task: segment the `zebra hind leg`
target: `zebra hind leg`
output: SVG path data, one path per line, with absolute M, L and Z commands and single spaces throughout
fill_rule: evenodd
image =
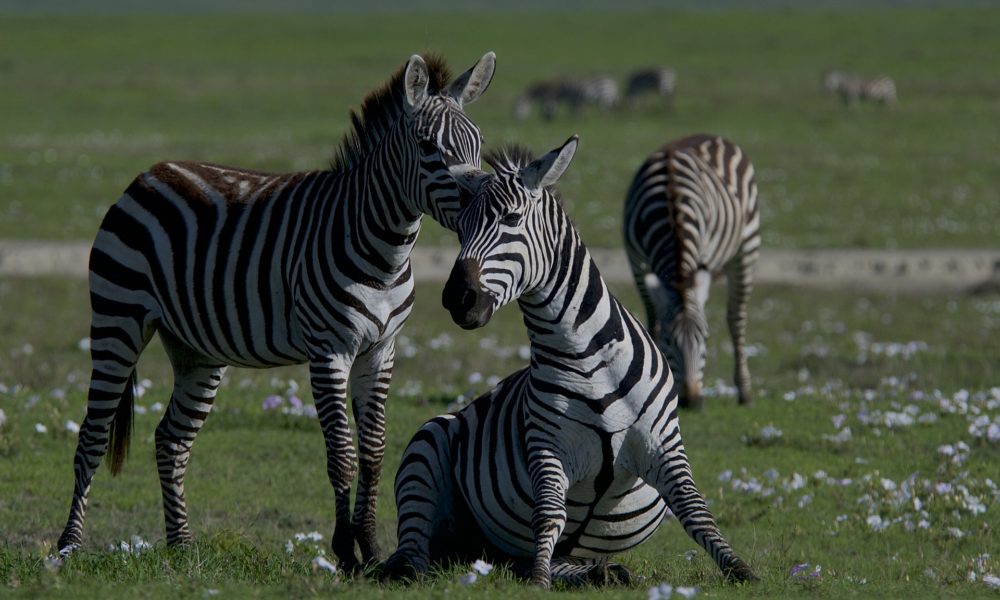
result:
M 134 311 L 130 314 L 106 316 L 96 311 L 98 307 L 110 312 L 122 312 L 119 305 L 106 306 L 92 294 L 92 301 L 96 303 L 91 330 L 91 354 L 93 366 L 88 395 L 87 413 L 80 427 L 77 447 L 74 458 L 74 491 L 67 523 L 57 543 L 60 554 L 68 554 L 80 546 L 89 492 L 95 474 L 108 449 L 110 439 L 113 445 L 110 469 L 113 476 L 119 472 L 127 452 L 133 410 L 135 367 L 139 355 L 152 336 L 154 330 L 146 313 Z
M 212 408 L 216 394 L 227 366 L 213 363 L 201 355 L 190 350 L 169 335 L 161 335 L 173 366 L 175 379 L 174 388 L 168 407 L 155 432 L 156 459 L 161 488 L 166 530 L 167 545 L 183 545 L 191 541 L 184 487 L 184 479 L 194 441 Z
M 571 587 L 591 586 L 600 587 L 611 585 L 630 585 L 632 581 L 631 572 L 621 564 L 611 562 L 606 558 L 578 558 L 566 556 L 562 556 L 552 559 L 550 567 L 551 582 Z M 520 578 L 529 579 L 532 575 L 533 559 L 522 559 L 512 563 L 511 568 L 515 575 Z

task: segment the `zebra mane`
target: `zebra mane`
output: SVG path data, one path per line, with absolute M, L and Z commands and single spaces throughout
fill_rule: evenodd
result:
M 481 158 L 497 172 L 513 173 L 518 171 L 532 162 L 536 158 L 530 149 L 523 145 L 518 143 L 505 143 L 497 148 L 488 150 Z
M 519 143 L 510 142 L 501 144 L 498 148 L 488 150 L 481 158 L 498 173 L 511 174 L 516 173 L 536 159 L 534 153 L 527 147 Z M 559 205 L 563 206 L 562 195 L 555 186 L 549 186 L 545 189 L 551 194 Z
M 344 136 L 329 165 L 333 171 L 346 171 L 356 165 L 374 149 L 404 110 L 405 97 L 404 82 L 406 62 L 381 87 L 370 93 L 363 100 L 359 112 L 351 108 L 350 117 L 352 128 Z M 450 72 L 444 60 L 440 55 L 426 53 L 421 55 L 426 64 L 429 76 L 428 95 L 435 95 L 447 87 L 451 77 Z

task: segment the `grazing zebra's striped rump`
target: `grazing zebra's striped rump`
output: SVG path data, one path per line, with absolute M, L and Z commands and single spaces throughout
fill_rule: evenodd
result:
M 735 352 L 735 378 L 741 404 L 750 403 L 750 382 L 745 353 L 746 302 L 752 287 L 752 270 L 759 254 L 760 240 L 756 182 L 751 162 L 739 146 L 719 136 L 695 135 L 672 141 L 650 156 L 638 170 L 625 198 L 623 226 L 624 242 L 637 287 L 647 313 L 647 324 L 681 384 L 681 404 L 699 406 L 708 332 L 704 309 L 712 278 L 724 272 L 728 280 L 727 318 Z
M 525 565 L 533 581 L 546 587 L 553 578 L 575 582 L 629 579 L 625 568 L 607 562 L 608 556 L 635 546 L 650 537 L 670 509 L 691 537 L 705 548 L 727 576 L 741 580 L 755 577 L 724 539 L 695 485 L 680 434 L 675 383 L 667 364 L 649 334 L 609 291 L 592 258 L 550 187 L 567 168 L 577 145 L 575 139 L 535 161 L 521 148 L 506 148 L 487 158 L 497 174 L 468 183 L 476 195 L 463 209 L 457 224 L 461 249 L 442 297 L 455 322 L 463 328 L 483 327 L 497 309 L 516 300 L 523 315 L 531 346 L 530 367 L 506 377 L 494 389 L 457 412 L 430 420 L 418 432 L 405 450 L 396 481 L 399 547 L 384 567 L 389 576 L 410 576 L 427 571 L 431 563 L 483 554 Z
M 462 109 L 485 92 L 494 72 L 495 58 L 491 52 L 451 84 L 442 59 L 413 56 L 383 87 L 365 98 L 328 171 L 274 174 L 193 162 L 163 162 L 137 177 L 105 217 L 93 245 L 90 263 L 92 376 L 88 405 L 74 460 L 75 484 L 68 522 L 59 541 L 60 552 L 79 546 L 90 483 L 111 441 L 111 473 L 117 473 L 126 453 L 136 361 L 154 334 L 159 333 L 174 370 L 174 391 L 154 437 L 169 545 L 190 541 L 183 481 L 195 437 L 209 414 L 227 366 L 268 367 L 308 362 L 312 392 L 325 441 L 328 477 L 334 490 L 336 515 L 333 548 L 343 569 L 357 568 L 356 542 L 365 561 L 376 559 L 375 506 L 385 442 L 385 407 L 394 359 L 394 338 L 412 309 L 414 284 L 408 259 L 425 213 L 452 228 L 462 198 L 455 178 L 478 171 L 482 135 Z M 358 431 L 356 448 L 347 413 L 348 384 Z M 354 479 L 358 486 L 352 514 L 350 494 Z

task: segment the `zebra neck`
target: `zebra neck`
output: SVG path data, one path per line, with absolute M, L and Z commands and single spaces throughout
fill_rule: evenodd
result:
M 578 368 L 587 372 L 621 351 L 620 346 L 626 342 L 621 307 L 611 294 L 588 250 L 581 242 L 574 229 L 571 235 L 567 235 L 557 252 L 562 259 L 552 271 L 548 281 L 535 293 L 521 297 L 519 303 L 529 335 L 533 356 L 537 358 L 542 356 L 556 358 L 564 364 L 578 363 Z
M 416 160 L 417 150 L 397 123 L 385 136 L 370 155 L 343 176 L 340 191 L 345 200 L 335 219 L 344 219 L 347 228 L 335 227 L 330 232 L 335 236 L 344 235 L 356 253 L 387 274 L 395 274 L 406 266 L 420 228 L 422 213 L 414 200 L 420 188 L 415 178 L 403 174 L 417 175 L 418 169 L 405 163 L 409 160 Z

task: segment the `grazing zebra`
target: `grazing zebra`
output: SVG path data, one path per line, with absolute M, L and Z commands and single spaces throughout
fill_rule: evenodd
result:
M 680 386 L 681 406 L 700 407 L 708 328 L 704 310 L 712 278 L 723 271 L 727 276 L 727 319 L 734 349 L 735 379 L 740 404 L 751 403 L 750 378 L 745 352 L 746 304 L 752 288 L 752 272 L 759 253 L 760 242 L 756 184 L 752 163 L 739 146 L 718 136 L 696 135 L 672 141 L 650 156 L 639 169 L 627 193 L 624 211 L 623 230 L 626 250 L 638 290 L 646 309 L 648 327 L 668 360 Z
M 641 97 L 651 95 L 657 96 L 663 100 L 667 107 L 672 107 L 676 82 L 676 73 L 673 68 L 665 67 L 636 70 L 628 76 L 625 88 L 625 99 L 630 105 L 635 106 Z
M 383 567 L 386 577 L 410 577 L 426 571 L 431 563 L 481 556 L 514 561 L 515 570 L 525 569 L 535 583 L 548 587 L 551 578 L 602 582 L 605 576 L 627 582 L 629 574 L 622 566 L 606 563 L 608 555 L 630 549 L 650 536 L 670 509 L 693 540 L 705 548 L 727 576 L 738 581 L 756 578 L 723 538 L 693 479 L 679 430 L 676 390 L 669 366 L 646 330 L 611 294 L 551 186 L 568 166 L 578 144 L 575 137 L 534 162 L 527 151 L 513 146 L 486 157 L 496 176 L 484 176 L 475 197 L 463 210 L 457 223 L 461 249 L 443 294 L 443 303 L 456 323 L 466 329 L 484 326 L 499 307 L 518 299 L 531 344 L 530 366 L 513 374 L 460 411 L 431 419 L 419 429 L 404 453 L 395 484 L 399 547 Z
M 528 87 L 515 103 L 515 116 L 522 120 L 530 116 L 533 105 L 537 105 L 543 120 L 552 120 L 555 116 L 559 105 L 565 105 L 574 116 L 587 106 L 595 106 L 603 110 L 614 108 L 619 102 L 619 87 L 613 77 L 602 75 L 584 78 L 564 78 L 537 82 Z
M 183 481 L 194 439 L 210 411 L 227 365 L 260 368 L 309 362 L 312 389 L 326 445 L 328 477 L 335 491 L 336 523 L 332 546 L 343 568 L 356 569 L 355 538 L 365 562 L 376 557 L 375 506 L 384 445 L 384 413 L 393 362 L 395 337 L 412 309 L 414 285 L 409 260 L 424 212 L 451 228 L 457 216 L 460 190 L 450 172 L 479 168 L 480 130 L 462 111 L 488 87 L 495 69 L 495 54 L 489 53 L 449 86 L 447 68 L 440 58 L 413 56 L 389 81 L 365 100 L 328 171 L 273 174 L 192 162 L 164 162 L 137 177 L 103 219 L 90 256 L 92 376 L 87 409 L 74 459 L 75 485 L 68 523 L 57 544 L 65 553 L 80 545 L 87 498 L 94 473 L 111 443 L 111 474 L 119 472 L 128 449 L 136 360 L 157 331 L 174 368 L 175 385 L 166 413 L 155 432 L 156 456 L 162 490 L 168 545 L 190 541 Z M 358 452 L 354 447 L 346 410 L 349 383 L 358 430 Z M 353 519 L 350 510 L 350 485 L 359 477 Z
M 836 70 L 826 72 L 824 79 L 824 86 L 827 91 L 838 95 L 846 105 L 854 105 L 861 101 L 866 100 L 885 105 L 894 105 L 897 101 L 896 88 L 893 79 L 886 75 L 879 75 L 871 78 Z

